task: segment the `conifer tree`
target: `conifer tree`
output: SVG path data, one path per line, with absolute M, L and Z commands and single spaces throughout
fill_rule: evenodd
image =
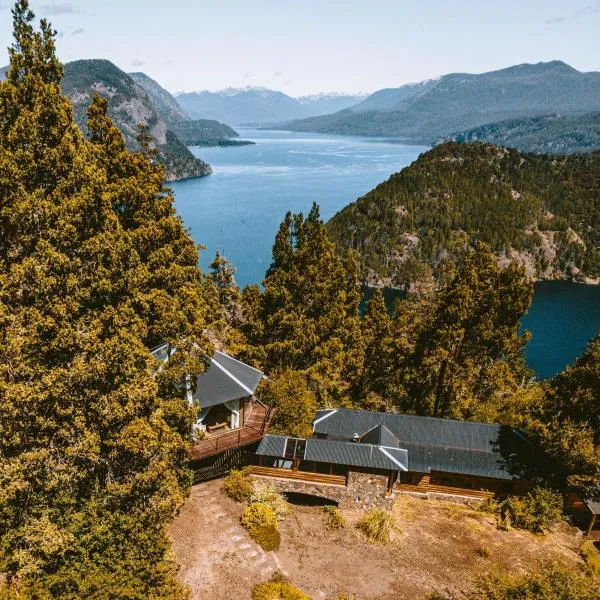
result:
M 62 68 L 54 53 L 54 32 L 44 20 L 37 32 L 26 0 L 19 0 L 13 10 L 15 43 L 10 50 L 10 66 L 6 81 L 0 84 L 0 398 L 0 568 L 22 587 L 42 590 L 38 597 L 69 599 L 89 598 L 182 598 L 186 595 L 176 582 L 164 528 L 184 499 L 190 479 L 184 460 L 193 414 L 174 382 L 203 368 L 203 308 L 196 250 L 173 211 L 171 197 L 162 187 L 163 174 L 145 155 L 122 152 L 122 140 L 105 116 L 105 106 L 97 99 L 90 112 L 93 140 L 87 143 L 74 122 L 70 104 L 60 91 Z M 154 378 L 150 347 L 161 340 L 177 345 L 182 350 L 159 378 Z
M 554 378 L 550 383 L 547 391 L 544 411 L 541 417 L 541 439 L 549 454 L 555 458 L 556 462 L 566 468 L 569 484 L 581 490 L 584 495 L 599 496 L 600 474 L 600 334 L 591 341 L 583 355 L 571 366 Z
M 245 291 L 243 304 L 246 323 L 243 329 L 252 348 L 248 354 L 268 372 L 291 370 L 304 372 L 309 379 L 321 405 L 348 402 L 350 385 L 359 372 L 361 360 L 359 307 L 360 301 L 360 290 L 357 284 L 357 270 L 353 255 L 340 258 L 329 240 L 316 203 L 306 218 L 301 214 L 287 214 L 279 229 L 273 249 L 273 261 L 264 281 L 264 292 L 252 287 Z
M 503 270 L 499 267 L 494 257 L 485 245 L 477 244 L 461 260 L 447 286 L 428 299 L 409 300 L 398 307 L 394 328 L 395 362 L 392 372 L 398 394 L 399 408 L 417 414 L 475 420 L 495 420 L 499 409 L 500 395 L 515 392 L 526 379 L 527 374 L 522 353 L 529 334 L 519 334 L 520 319 L 527 310 L 532 299 L 533 287 L 522 268 L 513 263 Z

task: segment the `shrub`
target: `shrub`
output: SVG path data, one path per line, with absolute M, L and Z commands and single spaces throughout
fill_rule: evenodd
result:
M 390 543 L 399 532 L 399 527 L 393 514 L 391 512 L 378 508 L 367 513 L 361 518 L 357 524 L 358 529 L 364 533 L 368 541 L 372 543 L 377 543 L 386 544 Z
M 476 551 L 476 552 L 481 558 L 485 558 L 485 559 L 489 558 L 491 554 L 489 548 L 486 546 L 480 546 Z
M 594 575 L 600 577 L 600 554 L 591 540 L 584 540 L 581 544 L 579 550 L 580 555 L 584 561 L 586 570 L 590 575 Z
M 336 530 L 344 527 L 346 523 L 345 519 L 343 515 L 340 510 L 336 507 L 331 505 L 323 506 L 323 510 L 325 517 L 325 526 L 327 530 Z
M 269 505 L 262 503 L 250 503 L 244 510 L 240 518 L 240 521 L 243 527 L 248 531 L 258 527 L 263 527 L 270 526 L 277 528 L 278 521 L 274 510 Z
M 251 503 L 259 503 L 269 505 L 274 511 L 279 521 L 280 520 L 289 513 L 289 504 L 281 493 L 278 492 L 274 485 L 270 482 L 266 482 L 254 481 L 253 490 L 248 501 Z
M 537 487 L 524 498 L 510 497 L 500 504 L 498 512 L 498 523 L 501 528 L 507 529 L 512 525 L 517 528 L 525 529 L 537 533 L 545 532 L 562 518 L 562 498 L 560 493 L 546 488 Z
M 232 499 L 238 502 L 243 502 L 248 501 L 253 491 L 253 482 L 248 475 L 249 471 L 248 469 L 238 470 L 233 469 L 224 481 L 222 489 L 225 494 Z
M 536 572 L 525 575 L 508 575 L 495 573 L 486 575 L 479 579 L 474 597 L 478 600 L 598 600 L 598 586 L 600 582 L 596 577 L 587 576 L 579 570 L 549 563 Z
M 252 592 L 252 600 L 310 600 L 310 598 L 297 588 L 292 585 L 283 577 L 279 574 L 275 574 L 269 582 L 257 585 Z
M 276 551 L 280 548 L 281 537 L 278 529 L 272 526 L 259 526 L 249 531 L 249 535 L 255 542 L 259 544 L 264 551 Z

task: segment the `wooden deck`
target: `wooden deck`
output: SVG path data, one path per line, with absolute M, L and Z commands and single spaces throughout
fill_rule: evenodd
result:
M 205 439 L 196 444 L 190 449 L 189 456 L 192 461 L 199 460 L 233 448 L 245 445 L 262 439 L 266 433 L 272 418 L 273 410 L 259 403 L 255 402 L 252 406 L 252 410 L 248 416 L 244 427 L 222 433 L 210 435 Z
M 253 466 L 249 467 L 251 474 L 258 476 L 286 479 L 310 483 L 346 486 L 346 477 L 342 476 L 317 473 L 300 471 L 294 471 L 290 469 L 283 469 L 270 467 Z

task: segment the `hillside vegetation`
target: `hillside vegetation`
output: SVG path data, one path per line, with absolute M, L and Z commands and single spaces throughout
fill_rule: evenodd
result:
M 151 100 L 143 89 L 128 75 L 106 60 L 79 60 L 64 65 L 64 77 L 61 84 L 63 91 L 73 105 L 75 120 L 82 130 L 87 133 L 87 112 L 95 92 L 109 100 L 109 114 L 124 136 L 128 148 L 134 150 L 140 148 L 137 141 L 138 124 L 145 123 L 160 152 L 158 159 L 165 166 L 167 179 L 171 180 L 208 175 L 211 171 L 209 165 L 196 158 L 169 128 L 157 111 Z
M 443 274 L 444 264 L 456 259 L 470 242 L 478 240 L 487 243 L 502 263 L 512 259 L 525 265 L 528 275 L 536 279 L 600 277 L 600 153 L 562 157 L 528 155 L 490 145 L 447 143 L 424 154 L 414 163 L 335 215 L 328 225 L 329 234 L 340 249 L 352 249 L 358 251 L 362 282 L 408 288 L 430 282 Z
M 533 152 L 543 154 L 566 154 L 593 151 L 600 149 L 600 111 L 581 115 L 549 115 L 520 119 L 513 119 L 485 125 L 454 134 L 451 138 L 457 141 L 480 141 L 513 148 L 526 152 Z
M 432 80 L 379 91 L 349 109 L 328 115 L 286 123 L 284 129 L 327 133 L 408 138 L 431 143 L 460 131 L 503 120 L 544 115 L 559 112 L 563 114 L 575 114 L 600 110 L 600 73 L 582 73 L 560 61 L 544 63 L 516 65 L 505 69 L 481 74 L 454 73 Z

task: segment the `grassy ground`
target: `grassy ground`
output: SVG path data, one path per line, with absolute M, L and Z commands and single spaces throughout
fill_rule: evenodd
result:
M 498 530 L 492 517 L 461 505 L 439 501 L 428 501 L 402 496 L 398 497 L 394 509 L 401 528 L 399 540 L 389 547 L 368 545 L 355 527 L 361 513 L 346 511 L 347 527 L 337 531 L 326 531 L 321 508 L 294 507 L 292 513 L 280 526 L 283 541 L 277 553 L 264 553 L 247 535 L 238 522 L 242 507 L 220 494 L 221 482 L 215 481 L 197 486 L 171 531 L 177 556 L 181 566 L 181 579 L 191 587 L 193 600 L 215 600 L 225 598 L 250 599 L 253 586 L 268 579 L 275 570 L 283 571 L 291 581 L 314 599 L 337 600 L 339 594 L 346 594 L 354 600 L 421 600 L 432 590 L 464 593 L 471 589 L 473 578 L 496 565 L 515 571 L 532 570 L 541 560 L 554 559 L 567 563 L 579 561 L 577 550 L 579 539 L 572 528 L 565 525 L 545 537 L 514 530 L 507 532 Z

